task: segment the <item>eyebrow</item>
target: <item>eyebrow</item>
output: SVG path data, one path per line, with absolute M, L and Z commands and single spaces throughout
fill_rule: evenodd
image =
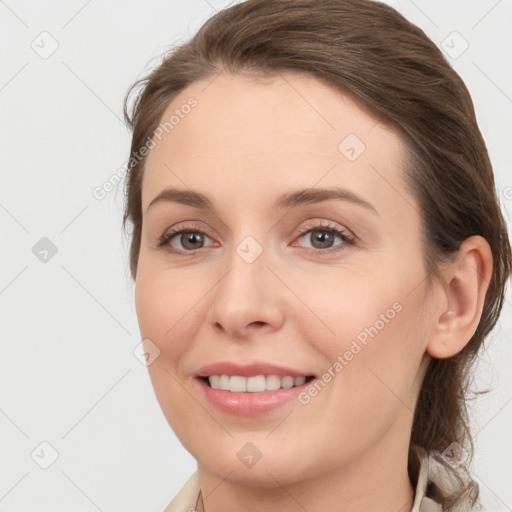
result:
M 355 205 L 360 206 L 378 215 L 377 211 L 373 205 L 355 193 L 348 189 L 340 187 L 319 189 L 318 188 L 302 189 L 282 194 L 273 205 L 274 210 L 286 209 L 304 205 L 316 203 L 329 200 L 340 200 L 349 202 Z M 215 210 L 212 200 L 202 193 L 196 191 L 172 188 L 168 188 L 161 191 L 148 205 L 146 212 L 155 204 L 163 202 L 173 202 L 190 206 L 201 209 Z

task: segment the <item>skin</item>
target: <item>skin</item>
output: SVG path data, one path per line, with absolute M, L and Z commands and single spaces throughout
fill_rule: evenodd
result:
M 397 133 L 357 106 L 349 97 L 312 78 L 294 72 L 266 79 L 223 73 L 216 78 L 192 84 L 171 102 L 161 120 L 166 120 L 193 95 L 199 104 L 150 151 L 146 161 L 142 192 L 143 226 L 135 295 L 141 337 L 151 339 L 161 354 L 148 368 L 154 389 L 167 421 L 196 461 L 207 512 L 234 511 L 410 511 L 415 493 L 407 474 L 408 445 L 416 400 L 430 357 L 450 357 L 461 350 L 476 330 L 493 265 L 489 246 L 480 236 L 465 241 L 455 262 L 443 269 L 444 282 L 427 291 L 420 234 L 421 219 L 416 199 L 408 192 L 402 179 L 405 145 Z M 193 375 L 201 366 L 218 361 L 267 361 L 320 376 L 350 347 L 351 342 L 397 302 L 403 307 L 306 406 L 296 400 L 257 417 L 242 417 L 222 412 L 204 398 Z M 327 188 L 345 186 L 373 205 L 377 213 L 347 201 L 333 200 L 276 211 L 271 206 L 280 194 L 302 188 Z M 147 210 L 150 201 L 166 187 L 197 190 L 211 197 L 214 211 L 171 202 L 159 202 Z M 353 246 L 335 236 L 330 245 L 340 251 L 327 254 L 309 230 L 327 222 L 357 238 Z M 159 236 L 190 223 L 205 237 L 194 246 L 179 234 L 167 246 L 186 255 L 175 254 L 158 246 Z M 357 160 L 349 161 L 337 147 L 352 132 L 367 146 Z M 248 235 L 254 238 L 264 251 L 253 263 L 246 263 L 235 250 Z M 263 454 L 253 467 L 245 467 L 236 454 L 249 441 Z

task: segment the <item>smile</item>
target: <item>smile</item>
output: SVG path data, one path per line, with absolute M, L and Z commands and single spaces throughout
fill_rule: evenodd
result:
M 236 375 L 229 376 L 227 375 L 212 375 L 204 379 L 211 388 L 237 393 L 242 392 L 258 393 L 266 391 L 275 391 L 281 389 L 287 389 L 303 385 L 305 382 L 315 378 L 312 376 L 303 376 L 295 377 L 291 376 L 269 375 L 259 375 L 247 377 Z
M 210 404 L 224 412 L 234 415 L 250 416 L 261 415 L 288 403 L 292 403 L 315 377 L 310 371 L 302 369 L 282 366 L 267 362 L 259 361 L 239 363 L 232 361 L 220 361 L 202 367 L 196 371 L 194 381 L 199 387 L 198 391 Z

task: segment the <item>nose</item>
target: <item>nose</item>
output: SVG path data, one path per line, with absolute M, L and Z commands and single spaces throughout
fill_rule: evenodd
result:
M 245 340 L 255 335 L 259 336 L 270 333 L 280 328 L 284 320 L 284 304 L 287 299 L 283 283 L 275 275 L 275 269 L 270 270 L 268 265 L 272 265 L 264 250 L 254 261 L 244 255 L 243 248 L 248 247 L 241 244 L 242 248 L 238 247 L 239 253 L 235 248 L 228 258 L 222 275 L 212 291 L 207 319 L 215 330 L 235 339 Z

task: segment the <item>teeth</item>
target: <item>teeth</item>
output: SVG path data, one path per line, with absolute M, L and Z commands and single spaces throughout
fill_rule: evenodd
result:
M 294 378 L 294 386 L 298 386 L 304 384 L 306 380 L 306 377 L 304 376 L 300 377 L 298 377 Z
M 229 389 L 229 376 L 225 375 L 221 375 L 223 376 L 219 376 L 219 383 L 218 385 L 219 389 Z
M 257 392 L 262 391 L 266 389 L 266 378 L 262 374 L 258 376 L 250 377 L 249 378 L 239 377 L 240 378 L 246 380 L 247 385 L 246 386 L 246 391 L 251 392 Z M 230 390 L 234 390 L 231 388 L 230 386 Z
M 281 377 L 276 375 L 270 375 L 266 377 L 266 387 L 265 385 L 266 390 L 277 390 L 281 388 Z
M 304 384 L 306 380 L 305 376 L 298 377 L 271 375 L 266 376 L 262 375 L 249 377 L 239 376 L 217 375 L 213 375 L 208 378 L 210 385 L 213 389 L 219 389 L 234 392 L 257 392 L 278 390 L 282 388 L 286 389 Z
M 247 383 L 248 379 L 247 379 L 242 376 L 231 376 L 229 379 L 229 390 L 235 392 L 246 392 L 247 390 Z
M 294 386 L 294 379 L 295 378 L 286 376 L 281 378 L 281 387 L 286 389 Z

